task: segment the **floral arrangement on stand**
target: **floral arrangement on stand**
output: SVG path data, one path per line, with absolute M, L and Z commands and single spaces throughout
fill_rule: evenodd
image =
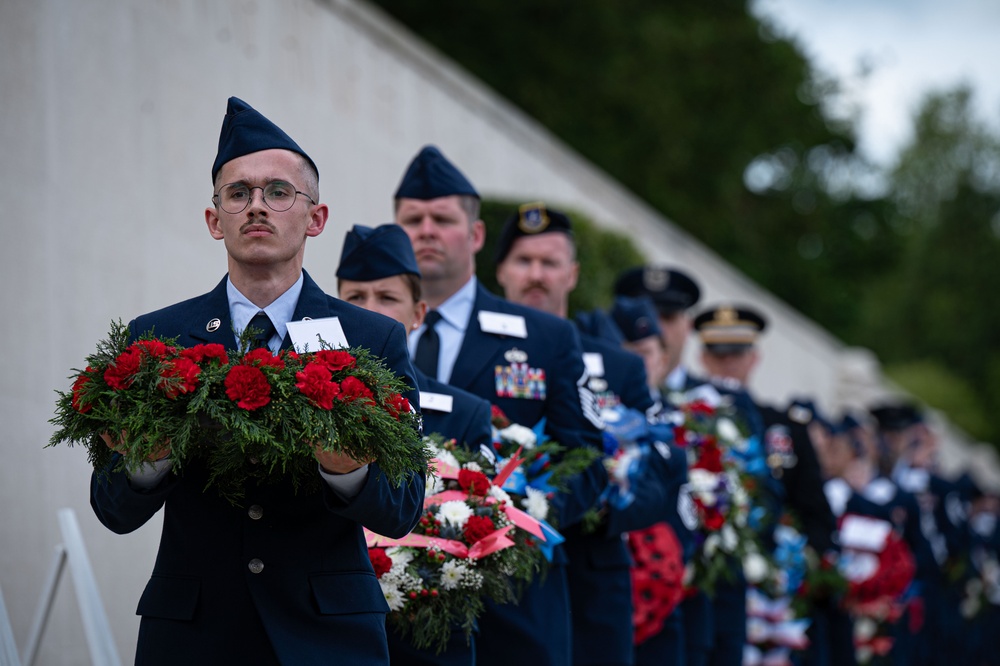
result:
M 484 609 L 487 598 L 499 603 L 515 601 L 519 585 L 529 582 L 543 565 L 546 547 L 550 548 L 562 538 L 549 526 L 517 508 L 502 487 L 524 462 L 516 452 L 498 468 L 492 450 L 471 451 L 451 441 L 432 435 L 424 440 L 434 450 L 433 471 L 428 478 L 424 513 L 417 527 L 403 539 L 390 539 L 365 530 L 370 559 L 391 611 L 387 620 L 419 649 L 444 650 L 454 628 L 462 629 L 468 641 L 476 620 Z
M 791 666 L 793 652 L 805 649 L 809 644 L 806 632 L 810 623 L 807 606 L 797 602 L 806 582 L 809 569 L 808 547 L 804 536 L 790 524 L 782 523 L 775 528 L 773 536 L 774 546 L 769 556 L 751 551 L 744 559 L 744 572 L 748 583 L 747 598 L 747 645 L 744 652 L 744 666 Z
M 840 520 L 839 531 L 842 550 L 838 566 L 848 583 L 843 605 L 855 618 L 855 649 L 859 664 L 869 664 L 874 658 L 886 655 L 892 648 L 891 626 L 902 614 L 905 609 L 904 596 L 912 581 L 916 570 L 915 560 L 906 543 L 889 522 L 880 519 L 846 513 Z
M 686 490 L 689 501 L 686 522 L 694 531 L 695 551 L 689 563 L 685 581 L 690 593 L 701 591 L 711 595 L 721 581 L 734 579 L 734 568 L 751 554 L 762 552 L 757 531 L 767 518 L 755 500 L 755 492 L 758 488 L 757 476 L 766 470 L 759 443 L 738 426 L 739 417 L 732 405 L 710 386 L 700 387 L 677 399 L 676 410 L 660 418 L 672 422 L 675 443 L 686 450 L 688 459 L 688 482 Z
M 187 348 L 178 347 L 175 339 L 161 339 L 148 335 L 130 343 L 129 328 L 118 321 L 86 361 L 86 369 L 73 371 L 71 391 L 58 393 L 56 415 L 50 422 L 57 427 L 48 444 L 83 444 L 96 471 L 136 470 L 150 458 L 168 450 L 174 472 L 181 473 L 194 460 L 202 461 L 208 469 L 208 483 L 233 503 L 239 503 L 247 481 L 265 482 L 289 478 L 296 489 L 319 485 L 313 442 L 327 450 L 346 453 L 359 460 L 373 460 L 392 483 L 400 484 L 413 473 L 425 474 L 430 456 L 419 435 L 418 418 L 403 395 L 407 385 L 366 349 L 337 350 L 326 348 L 304 354 L 285 349 L 275 356 L 266 348 L 249 350 L 253 330 L 245 331 L 238 351 L 229 351 L 219 344 L 202 344 Z M 106 432 L 117 441 L 118 461 L 99 435 Z

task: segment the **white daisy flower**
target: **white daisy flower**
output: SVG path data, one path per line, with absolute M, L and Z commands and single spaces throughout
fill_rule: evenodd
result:
M 392 584 L 388 584 L 380 580 L 379 582 L 381 586 L 384 597 L 389 607 L 390 611 L 398 611 L 402 609 L 406 602 L 405 597 L 399 588 Z
M 445 487 L 443 480 L 438 475 L 429 475 L 425 487 L 425 497 L 430 497 L 444 491 Z
M 523 506 L 527 513 L 537 520 L 544 520 L 548 516 L 549 506 L 548 500 L 545 493 L 530 486 L 526 488 L 526 496 L 522 501 Z
M 441 587 L 445 590 L 451 590 L 456 589 L 462 585 L 463 580 L 469 571 L 468 566 L 459 560 L 450 560 L 442 566 L 440 575 Z
M 498 502 L 506 501 L 508 504 L 512 502 L 511 501 L 509 494 L 500 487 L 492 484 L 487 494 Z
M 720 439 L 725 442 L 734 442 L 742 437 L 738 428 L 733 421 L 727 418 L 720 418 L 716 424 L 716 431 Z
M 468 519 L 473 514 L 473 510 L 467 505 L 465 501 L 457 500 L 451 500 L 441 504 L 438 515 L 442 520 L 451 525 L 460 528 L 464 526 Z
M 752 584 L 757 584 L 763 581 L 767 577 L 769 568 L 766 559 L 758 553 L 749 553 L 743 560 L 744 575 L 747 581 Z
M 444 450 L 438 450 L 436 457 L 439 461 L 447 465 L 457 468 L 461 466 L 457 458 L 450 451 Z
M 479 464 L 474 461 L 470 461 L 461 466 L 465 469 L 472 471 L 481 472 L 483 468 Z
M 531 449 L 535 446 L 537 439 L 534 432 L 530 428 L 517 424 L 513 424 L 499 431 L 499 435 L 505 440 L 512 442 L 527 449 Z

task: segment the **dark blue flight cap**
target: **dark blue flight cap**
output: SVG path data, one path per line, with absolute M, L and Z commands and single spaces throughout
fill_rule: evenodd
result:
M 522 204 L 516 213 L 511 214 L 504 223 L 498 238 L 496 249 L 495 260 L 497 264 L 501 263 L 508 255 L 512 246 L 517 239 L 524 236 L 532 236 L 554 232 L 562 233 L 572 238 L 572 224 L 570 219 L 566 214 L 554 209 L 547 208 L 545 204 L 540 202 Z
M 644 295 L 652 299 L 659 313 L 665 316 L 688 309 L 697 303 L 700 297 L 700 289 L 693 279 L 682 271 L 658 266 L 638 266 L 624 271 L 617 279 L 614 285 L 614 295 L 619 296 L 628 296 L 632 297 Z
M 591 337 L 601 339 L 619 346 L 624 340 L 623 334 L 608 314 L 599 309 L 588 312 L 580 312 L 575 315 L 574 321 L 581 333 Z
M 336 275 L 340 279 L 366 282 L 407 273 L 421 276 L 410 240 L 403 228 L 395 224 L 386 224 L 375 228 L 360 225 L 356 225 L 346 234 Z
M 887 432 L 900 431 L 912 426 L 923 422 L 923 417 L 919 409 L 914 404 L 907 402 L 881 404 L 868 410 L 876 420 L 880 431 Z
M 653 303 L 648 297 L 626 297 L 620 296 L 615 299 L 611 312 L 612 319 L 623 335 L 626 341 L 633 342 L 650 337 L 660 336 L 661 332 L 658 322 L 657 312 Z
M 429 200 L 452 195 L 467 195 L 479 198 L 479 194 L 465 176 L 434 146 L 428 145 L 423 148 L 411 162 L 406 171 L 394 196 L 395 199 L 406 198 L 422 200 Z
M 212 176 L 213 184 L 219 171 L 226 162 L 251 153 L 271 149 L 285 149 L 303 156 L 318 176 L 318 169 L 312 160 L 287 134 L 245 102 L 235 97 L 230 97 L 228 101 L 227 112 L 224 118 L 219 140 L 218 153 L 212 168 Z

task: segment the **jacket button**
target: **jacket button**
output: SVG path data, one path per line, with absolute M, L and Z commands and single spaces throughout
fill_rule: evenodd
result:
M 248 567 L 251 572 L 255 574 L 261 573 L 264 567 L 262 560 L 255 558 L 249 562 Z
M 248 512 L 249 517 L 254 520 L 259 520 L 263 515 L 263 509 L 260 505 L 254 504 L 249 507 Z

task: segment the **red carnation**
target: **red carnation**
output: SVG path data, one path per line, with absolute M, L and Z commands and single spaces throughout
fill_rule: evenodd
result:
M 486 496 L 492 484 L 487 476 L 480 471 L 476 471 L 469 469 L 461 469 L 458 474 L 458 483 L 463 490 L 478 496 Z
M 463 529 L 463 535 L 468 543 L 473 544 L 488 536 L 496 531 L 492 521 L 488 516 L 474 516 L 468 518 Z
M 392 566 L 392 561 L 383 548 L 368 548 L 368 555 L 377 578 L 379 578 L 390 570 Z
M 161 358 L 169 354 L 175 353 L 176 349 L 168 346 L 164 343 L 158 340 L 141 340 L 131 344 L 130 349 L 140 350 L 144 349 L 147 354 L 156 358 Z
M 685 409 L 693 414 L 698 414 L 713 415 L 716 410 L 707 403 L 703 401 L 695 401 L 686 405 Z
M 331 380 L 331 372 L 324 364 L 312 362 L 305 365 L 302 371 L 296 373 L 297 386 L 299 390 L 317 406 L 323 409 L 332 409 L 334 399 L 340 392 L 340 386 Z
M 397 393 L 393 393 L 385 402 L 385 409 L 395 418 L 399 421 L 399 415 L 410 411 L 410 404 L 407 398 L 404 397 Z
M 81 373 L 74 382 L 72 389 L 72 405 L 73 409 L 82 414 L 92 411 L 92 405 L 88 403 L 83 403 L 82 394 L 84 387 L 89 383 L 91 379 L 86 373 L 90 373 L 94 370 L 90 365 L 85 369 L 85 373 Z
M 284 361 L 278 356 L 273 355 L 271 351 L 266 347 L 262 347 L 250 351 L 245 354 L 243 358 L 243 363 L 247 365 L 255 365 L 259 367 L 271 367 L 279 370 L 284 369 L 285 365 Z
M 160 375 L 162 379 L 159 385 L 168 399 L 175 399 L 179 394 L 193 392 L 197 387 L 199 382 L 198 377 L 202 369 L 191 359 L 182 356 L 168 363 Z M 176 379 L 180 381 L 162 381 Z
M 693 468 L 704 469 L 710 472 L 717 473 L 723 472 L 722 459 L 722 452 L 713 438 L 706 438 L 700 451 L 696 463 L 692 466 Z
M 360 380 L 353 376 L 347 376 L 341 383 L 340 387 L 341 391 L 337 399 L 344 402 L 353 402 L 357 400 L 367 401 L 371 404 L 375 404 L 371 390 Z
M 257 409 L 266 405 L 270 402 L 270 393 L 271 387 L 262 371 L 258 367 L 247 365 L 235 365 L 229 371 L 224 382 L 227 395 L 231 400 L 236 401 L 238 406 L 249 411 Z
M 491 405 L 491 424 L 499 429 L 505 428 L 511 425 L 511 422 L 502 410 L 502 409 L 495 405 Z
M 112 388 L 116 390 L 123 390 L 131 386 L 139 369 L 141 361 L 141 353 L 133 346 L 124 352 L 118 355 L 112 364 L 105 370 L 104 377 L 106 383 Z
M 722 514 L 718 509 L 715 508 L 703 507 L 703 523 L 708 530 L 716 531 L 721 529 L 725 522 L 724 516 Z
M 357 366 L 355 357 L 346 351 L 328 350 L 321 350 L 315 353 L 315 361 L 324 365 L 332 372 L 336 372 L 345 369 Z
M 200 344 L 195 346 L 181 351 L 181 356 L 189 359 L 196 363 L 201 363 L 207 360 L 216 360 L 219 366 L 227 365 L 229 361 L 225 348 L 222 344 L 216 343 Z

